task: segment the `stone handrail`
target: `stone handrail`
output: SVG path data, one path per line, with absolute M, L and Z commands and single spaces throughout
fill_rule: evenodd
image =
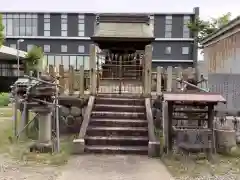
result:
M 80 139 L 84 139 L 86 132 L 90 119 L 92 110 L 94 103 L 95 98 L 94 96 L 90 96 L 89 98 L 87 107 L 85 112 L 84 115 L 83 121 L 80 129 L 79 136 L 78 138 Z
M 157 156 L 160 152 L 160 140 L 156 137 L 155 132 L 155 130 L 153 118 L 151 106 L 151 99 L 149 98 L 145 98 L 146 118 L 147 116 L 148 126 L 148 134 L 149 138 L 148 151 L 149 156 Z

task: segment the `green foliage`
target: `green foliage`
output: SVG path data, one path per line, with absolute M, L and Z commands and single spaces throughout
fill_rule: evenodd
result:
M 9 94 L 7 93 L 0 93 L 0 107 L 3 106 L 8 106 L 8 105 L 10 102 Z
M 2 44 L 3 46 L 4 40 L 4 26 L 2 20 L 2 16 L 0 13 L 0 48 Z
M 194 33 L 198 33 L 198 35 L 197 39 L 199 43 L 205 38 L 223 26 L 227 24 L 228 24 L 231 19 L 231 13 L 227 13 L 217 18 L 211 18 L 210 20 L 206 21 L 199 19 L 198 19 L 194 22 L 189 24 L 188 26 L 190 30 Z
M 38 69 L 40 62 L 42 59 L 44 55 L 41 47 L 35 46 L 33 46 L 31 50 L 27 52 L 27 53 L 25 57 L 26 58 L 25 63 L 26 70 L 27 72 L 31 71 L 35 71 L 38 70 Z

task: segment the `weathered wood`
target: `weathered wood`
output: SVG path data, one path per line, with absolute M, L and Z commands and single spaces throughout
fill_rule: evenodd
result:
M 59 77 L 60 75 L 59 83 L 61 87 L 64 87 L 62 88 L 59 89 L 61 94 L 64 93 L 65 84 L 64 73 L 64 66 L 63 65 L 59 65 Z
M 159 67 L 158 65 L 157 70 L 157 94 L 158 96 L 161 95 L 162 91 L 161 93 L 162 89 L 162 67 Z
M 69 80 L 68 78 L 69 85 L 68 83 L 69 88 L 68 86 L 69 91 L 69 95 L 73 95 L 74 93 L 74 68 L 75 67 L 71 66 L 69 68 Z
M 84 81 L 84 67 L 82 64 L 80 67 L 80 74 L 79 78 L 80 76 L 79 82 L 80 80 L 79 87 L 79 95 L 80 97 L 84 95 L 84 88 L 85 90 Z

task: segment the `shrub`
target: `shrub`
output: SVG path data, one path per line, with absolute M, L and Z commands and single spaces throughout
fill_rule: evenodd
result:
M 10 102 L 9 94 L 7 93 L 0 93 L 0 107 L 4 106 L 8 106 L 8 105 Z

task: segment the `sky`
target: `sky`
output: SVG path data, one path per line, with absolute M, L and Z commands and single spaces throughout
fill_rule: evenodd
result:
M 221 0 L 162 0 L 164 1 L 158 0 L 40 0 L 36 1 L 32 0 L 2 0 L 0 8 L 0 11 L 20 11 L 43 12 L 47 11 L 70 12 L 130 12 L 192 12 L 194 7 L 200 7 L 200 14 L 201 18 L 206 19 L 210 17 L 216 17 L 224 13 L 228 12 L 232 12 L 233 16 L 240 15 L 240 0 L 229 0 L 227 1 Z
M 129 13 L 134 12 L 156 13 L 167 12 L 193 12 L 194 7 L 200 7 L 200 18 L 206 20 L 212 17 L 217 17 L 225 13 L 230 12 L 232 13 L 232 19 L 240 14 L 240 0 L 229 0 L 227 1 L 221 0 L 162 0 L 164 1 L 158 0 L 40 0 L 36 1 L 32 0 L 2 0 L 0 8 L 0 12 L 19 12 L 23 11 L 28 12 L 84 12 L 125 12 Z M 200 59 L 202 59 L 202 55 L 199 54 Z

